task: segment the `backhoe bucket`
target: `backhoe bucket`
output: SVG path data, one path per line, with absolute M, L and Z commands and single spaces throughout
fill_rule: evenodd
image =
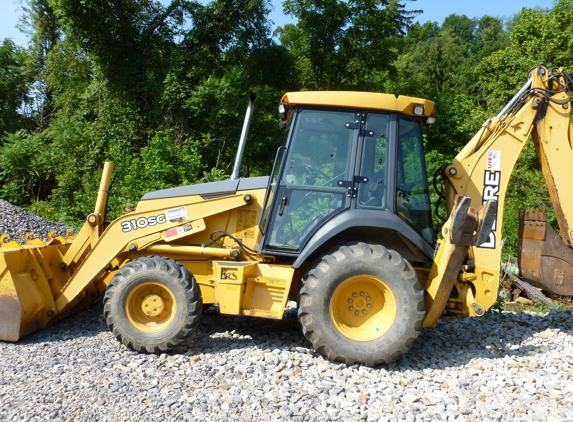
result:
M 545 210 L 541 211 L 532 209 L 520 212 L 519 243 L 519 268 L 523 278 L 538 288 L 560 295 L 568 296 L 573 295 L 573 249 L 564 243 L 560 237 L 548 223 Z
M 47 326 L 58 314 L 54 301 L 69 276 L 69 272 L 61 270 L 58 266 L 69 245 L 67 239 L 59 237 L 52 240 L 49 245 L 35 239 L 25 245 L 20 245 L 14 242 L 0 244 L 0 340 L 9 341 L 16 341 L 30 333 Z M 3 242 L 4 235 L 0 240 Z

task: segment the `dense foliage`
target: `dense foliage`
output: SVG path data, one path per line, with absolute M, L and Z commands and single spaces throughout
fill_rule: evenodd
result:
M 28 46 L 17 46 L 7 38 L 0 45 L 0 197 L 53 219 L 77 225 L 93 207 L 103 161 L 113 160 L 119 167 L 110 204 L 112 218 L 133 207 L 144 192 L 178 185 L 227 178 L 231 171 L 249 93 L 256 92 L 258 100 L 241 172 L 242 176 L 268 174 L 281 137 L 274 107 L 285 91 L 307 89 L 353 89 L 411 95 L 435 100 L 438 123 L 424 134 L 430 176 L 468 141 L 488 117 L 497 112 L 521 86 L 529 68 L 539 63 L 571 67 L 573 59 L 573 0 L 559 0 L 551 10 L 523 9 L 507 22 L 492 16 L 474 17 L 451 15 L 442 22 L 414 23 L 416 3 L 393 0 L 284 0 L 283 9 L 296 21 L 272 32 L 269 0 L 214 0 L 206 4 L 190 0 L 173 0 L 166 6 L 152 0 L 27 0 L 22 26 L 31 38 Z M 506 206 L 506 219 L 514 221 L 518 207 L 550 205 L 533 149 L 527 149 L 517 166 Z M 509 251 L 515 253 L 517 223 L 507 223 L 505 234 Z

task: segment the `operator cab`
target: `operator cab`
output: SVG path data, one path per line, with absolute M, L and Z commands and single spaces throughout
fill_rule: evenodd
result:
M 328 222 L 344 213 L 353 222 L 344 224 L 359 227 L 368 219 L 368 226 L 372 226 L 372 217 L 380 228 L 408 232 L 414 244 L 425 242 L 431 251 L 434 240 L 421 127 L 433 110 L 433 103 L 427 100 L 384 94 L 353 92 L 300 92 L 285 94 L 279 108 L 282 119 L 288 122 L 285 143 L 278 151 L 270 180 L 260 225 L 263 235 L 261 251 L 281 255 L 299 255 L 316 232 L 325 229 Z M 390 217 L 389 213 L 396 215 L 408 230 L 401 230 Z

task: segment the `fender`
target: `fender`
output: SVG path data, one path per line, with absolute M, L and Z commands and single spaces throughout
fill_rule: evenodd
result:
M 329 240 L 348 229 L 361 227 L 370 229 L 374 228 L 387 229 L 399 233 L 419 248 L 428 259 L 428 261 L 432 261 L 434 250 L 423 238 L 418 232 L 396 215 L 388 211 L 381 211 L 355 209 L 351 210 L 347 210 L 342 213 L 335 216 L 318 229 L 316 233 L 311 237 L 298 257 L 293 265 L 294 268 L 299 268 L 309 257 L 313 253 Z

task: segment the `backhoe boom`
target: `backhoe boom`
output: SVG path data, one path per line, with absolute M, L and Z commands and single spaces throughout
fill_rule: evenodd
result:
M 495 303 L 499 284 L 502 231 L 505 198 L 511 174 L 518 157 L 529 138 L 533 139 L 559 224 L 565 242 L 552 242 L 550 251 L 542 245 L 547 237 L 554 238 L 551 227 L 544 223 L 542 233 L 533 234 L 533 227 L 543 224 L 542 219 L 524 227 L 522 219 L 520 254 L 522 271 L 527 280 L 544 289 L 561 294 L 573 295 L 573 250 L 567 246 L 572 244 L 573 234 L 569 222 L 573 215 L 573 198 L 570 180 L 573 173 L 573 149 L 569 134 L 571 130 L 569 76 L 558 69 L 539 66 L 531 70 L 528 81 L 498 116 L 486 121 L 473 139 L 466 145 L 445 170 L 447 207 L 450 212 L 453 208 L 455 194 L 471 197 L 471 207 L 477 208 L 491 199 L 497 202 L 497 217 L 488 238 L 484 243 L 469 248 L 467 264 L 455 282 L 458 297 L 451 297 L 446 308 L 450 314 L 480 315 L 476 309 L 487 309 Z M 539 244 L 535 245 L 523 239 L 534 238 Z M 426 321 L 426 325 L 433 325 L 435 321 Z M 545 274 L 540 273 L 540 268 L 545 268 Z M 532 265 L 536 265 L 534 269 L 527 269 Z

